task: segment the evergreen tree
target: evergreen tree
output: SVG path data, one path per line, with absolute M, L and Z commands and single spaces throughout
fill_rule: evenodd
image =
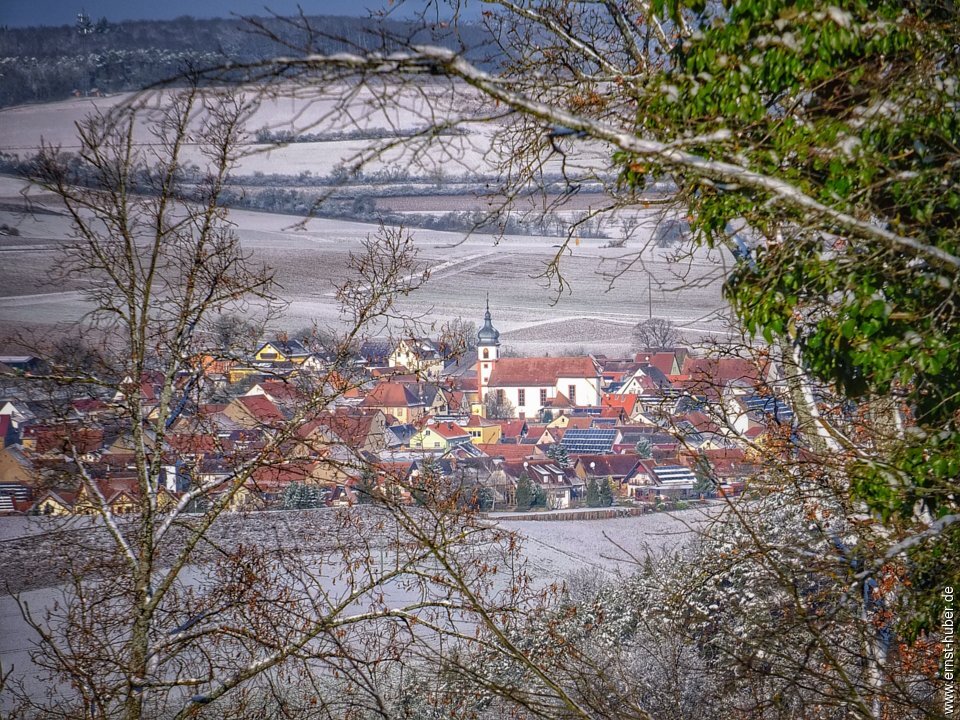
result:
M 363 504 L 368 504 L 374 501 L 377 488 L 376 479 L 374 475 L 368 468 L 364 468 L 361 472 L 360 476 L 354 488 L 358 503 Z
M 547 456 L 557 464 L 560 468 L 567 468 L 570 464 L 568 452 L 565 446 L 561 443 L 552 443 L 547 450 Z
M 610 479 L 605 478 L 598 481 L 598 498 L 600 507 L 611 507 L 614 503 L 614 497 Z
M 492 510 L 494 506 L 495 498 L 493 490 L 487 487 L 480 487 L 476 495 L 476 501 L 477 509 L 483 512 L 486 512 Z
M 600 491 L 597 480 L 591 477 L 587 484 L 585 501 L 587 506 L 592 508 L 599 507 L 600 503 Z
M 547 496 L 545 491 L 538 483 L 532 483 L 532 506 L 536 507 L 547 508 Z
M 319 507 L 322 503 L 320 492 L 318 487 L 298 482 L 292 482 L 284 491 L 281 502 L 283 509 L 291 510 L 298 509 L 306 509 Z
M 516 510 L 529 510 L 533 502 L 534 497 L 533 484 L 525 473 L 518 479 L 515 498 Z
M 642 458 L 647 459 L 652 457 L 653 450 L 651 441 L 647 438 L 640 438 L 635 445 L 635 452 Z

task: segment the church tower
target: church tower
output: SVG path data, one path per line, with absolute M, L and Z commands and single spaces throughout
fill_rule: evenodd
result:
M 489 305 L 489 298 L 487 298 L 486 308 L 483 327 L 478 331 L 477 352 L 478 356 L 477 367 L 478 389 L 478 398 L 481 403 L 485 401 L 486 389 L 495 364 L 499 357 L 500 346 L 499 337 L 500 333 L 493 327 Z

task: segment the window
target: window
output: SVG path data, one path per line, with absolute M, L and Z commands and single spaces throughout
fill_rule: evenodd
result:
M 525 407 L 525 389 L 518 389 L 517 393 L 518 403 L 518 407 Z
M 487 348 L 483 348 L 483 359 L 489 359 L 489 349 Z
M 547 389 L 544 388 L 539 390 L 540 405 L 541 407 L 546 406 L 547 402 Z
M 576 404 L 576 386 L 572 384 L 568 386 L 568 398 L 572 404 Z
M 504 402 L 505 392 L 503 389 L 497 389 L 496 394 L 497 402 L 502 404 Z

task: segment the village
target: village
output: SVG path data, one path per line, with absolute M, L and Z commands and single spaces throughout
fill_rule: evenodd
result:
M 279 432 L 289 433 L 277 458 L 259 463 L 229 499 L 229 510 L 288 509 L 350 505 L 387 497 L 401 503 L 417 502 L 417 488 L 442 488 L 482 511 L 549 511 L 613 506 L 641 510 L 684 507 L 689 501 L 741 494 L 746 479 L 757 472 L 755 447 L 790 433 L 792 413 L 780 395 L 776 365 L 737 357 L 709 357 L 681 347 L 642 350 L 627 359 L 601 356 L 506 357 L 488 304 L 473 349 L 451 353 L 442 341 L 421 337 L 364 341 L 358 348 L 350 376 L 331 370 L 331 358 L 284 334 L 262 342 L 245 362 L 204 359 L 192 372 L 202 379 L 202 401 L 176 417 L 163 441 L 158 509 L 170 508 L 193 484 L 230 488 L 238 470 Z M 132 433 L 118 418 L 124 391 L 138 392 L 148 418 L 159 409 L 162 377 L 146 371 L 137 383 L 129 378 L 115 397 L 83 397 L 57 409 L 24 395 L 0 400 L 0 513 L 49 516 L 95 514 L 104 506 L 118 516 L 139 508 Z M 7 375 L 21 375 L 25 390 L 41 361 L 31 356 L 2 356 Z M 309 396 L 317 397 L 317 378 L 331 399 L 313 412 L 301 411 Z M 90 482 L 77 480 L 80 465 Z M 148 454 L 158 452 L 147 437 Z M 90 487 L 102 497 L 90 498 Z

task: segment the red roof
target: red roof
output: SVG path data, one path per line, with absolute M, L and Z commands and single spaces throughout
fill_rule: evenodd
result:
M 368 407 L 384 407 L 388 408 L 425 406 L 425 402 L 411 389 L 405 384 L 393 382 L 381 382 L 368 393 L 361 404 Z
M 218 437 L 209 434 L 191 433 L 176 433 L 167 435 L 166 439 L 167 443 L 172 450 L 182 453 L 193 454 L 205 454 L 217 452 L 219 448 Z
M 278 402 L 288 402 L 292 403 L 304 400 L 305 396 L 301 389 L 292 383 L 279 380 L 272 379 L 260 382 L 259 386 L 266 394 L 271 399 Z
M 622 478 L 627 476 L 635 470 L 642 459 L 636 454 L 621 454 L 617 455 L 605 454 L 594 454 L 586 455 L 582 454 L 577 456 L 577 462 L 589 476 L 609 476 L 617 478 Z
M 307 481 L 316 468 L 316 462 L 306 462 L 277 465 L 269 465 L 256 468 L 251 474 L 252 483 L 261 491 L 274 491 L 284 489 L 293 482 L 303 483 Z
M 237 399 L 249 413 L 253 418 L 263 423 L 282 422 L 285 418 L 276 405 L 266 397 L 261 395 L 244 396 Z
M 674 371 L 674 363 L 677 362 L 678 366 L 682 360 L 678 360 L 676 352 L 664 350 L 655 352 L 640 352 L 636 354 L 635 358 L 637 362 L 649 364 L 659 370 L 665 375 L 671 375 Z
M 560 378 L 595 378 L 599 376 L 598 368 L 591 357 L 545 357 L 543 358 L 501 358 L 495 362 L 488 384 L 489 387 L 521 387 L 554 386 Z
M 479 415 L 470 415 L 467 422 L 466 427 L 476 428 L 477 427 L 491 427 L 501 425 L 493 420 L 489 420 Z
M 738 381 L 756 385 L 760 378 L 760 373 L 756 364 L 749 359 L 724 357 L 725 358 L 701 358 L 687 357 L 683 363 L 681 374 L 689 376 L 693 381 L 722 387 L 730 382 Z
M 522 460 L 534 456 L 533 446 L 521 444 L 479 444 L 475 446 L 490 457 L 500 457 L 506 460 Z
M 71 404 L 78 413 L 85 414 L 105 410 L 109 408 L 109 406 L 101 400 L 96 398 L 83 398 L 74 400 Z
M 448 440 L 466 438 L 470 438 L 469 433 L 460 426 L 455 423 L 449 422 L 444 422 L 431 425 L 427 428 Z
M 601 399 L 601 403 L 602 407 L 623 409 L 627 415 L 633 415 L 639 397 L 635 394 L 617 395 L 604 394 Z
M 518 438 L 528 427 L 526 422 L 523 418 L 515 420 L 501 421 L 496 424 L 500 425 L 502 433 L 502 437 L 507 438 Z

